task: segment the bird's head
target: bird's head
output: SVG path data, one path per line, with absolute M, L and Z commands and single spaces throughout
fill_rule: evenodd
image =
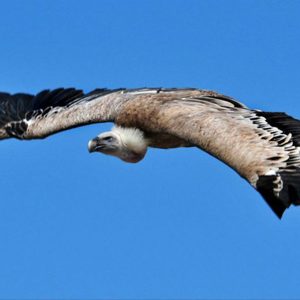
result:
M 136 128 L 126 128 L 115 126 L 111 131 L 102 133 L 95 138 L 89 141 L 88 146 L 89 152 L 99 152 L 110 155 L 115 156 L 126 162 L 135 163 L 143 159 L 146 153 L 147 149 L 147 142 L 142 131 Z

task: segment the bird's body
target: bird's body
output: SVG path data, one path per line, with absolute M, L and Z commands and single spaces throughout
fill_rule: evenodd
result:
M 92 153 L 96 151 L 116 156 L 127 162 L 138 162 L 146 155 L 147 147 L 164 148 L 171 148 L 196 146 L 208 152 L 230 166 L 258 190 L 279 217 L 290 204 L 300 204 L 300 121 L 292 118 L 283 113 L 268 113 L 250 109 L 229 97 L 210 91 L 194 89 L 153 89 L 121 90 L 96 90 L 88 94 L 74 89 L 59 89 L 52 91 L 44 91 L 34 96 L 26 94 L 11 94 L 0 93 L 0 139 L 15 137 L 21 139 L 43 138 L 60 131 L 88 124 L 102 122 L 114 122 L 116 126 L 111 132 L 101 134 L 89 143 L 89 149 Z

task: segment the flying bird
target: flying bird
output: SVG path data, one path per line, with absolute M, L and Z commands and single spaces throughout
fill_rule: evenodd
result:
M 16 94 L 0 93 L 0 139 L 15 138 L 22 140 L 41 139 L 61 131 L 92 123 L 111 122 L 115 124 L 111 131 L 100 134 L 88 142 L 88 152 L 99 152 L 117 157 L 126 162 L 135 163 L 143 159 L 149 147 L 161 148 L 198 147 L 224 162 L 250 183 L 263 197 L 277 216 L 281 218 L 284 212 L 291 204 L 300 205 L 300 121 L 291 117 L 284 113 L 266 112 L 251 109 L 230 97 L 211 91 L 195 89 L 165 89 L 161 88 L 125 89 L 97 89 L 89 93 L 71 88 L 66 89 L 61 88 L 53 90 L 45 90 L 35 95 L 20 93 Z

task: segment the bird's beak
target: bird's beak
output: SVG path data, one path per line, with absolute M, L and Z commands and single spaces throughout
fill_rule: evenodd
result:
M 101 147 L 100 139 L 97 137 L 89 141 L 88 146 L 88 151 L 91 153 L 97 151 L 97 149 L 100 149 Z
M 107 153 L 108 151 L 112 151 L 116 150 L 116 146 L 110 142 L 106 140 L 99 137 L 97 137 L 89 141 L 88 146 L 88 150 L 90 153 L 95 152 L 100 152 Z

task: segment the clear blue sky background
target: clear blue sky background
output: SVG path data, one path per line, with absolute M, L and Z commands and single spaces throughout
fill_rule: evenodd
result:
M 257 192 L 233 171 L 207 154 L 194 149 L 162 150 L 151 150 L 141 163 L 135 165 L 125 164 L 117 159 L 98 154 L 89 155 L 87 151 L 88 140 L 111 126 L 100 124 L 77 129 L 53 136 L 45 140 L 28 142 L 9 140 L 0 142 L 1 179 L 0 224 L 0 298 L 127 298 L 191 299 L 224 298 L 300 298 L 300 208 L 293 207 L 287 211 L 282 221 L 278 220 Z M 300 1 L 74 1 L 1 1 L 0 36 L 0 90 L 10 92 L 26 92 L 35 93 L 45 88 L 76 87 L 88 91 L 97 87 L 193 87 L 216 90 L 239 99 L 250 107 L 273 111 L 285 111 L 300 118 Z

